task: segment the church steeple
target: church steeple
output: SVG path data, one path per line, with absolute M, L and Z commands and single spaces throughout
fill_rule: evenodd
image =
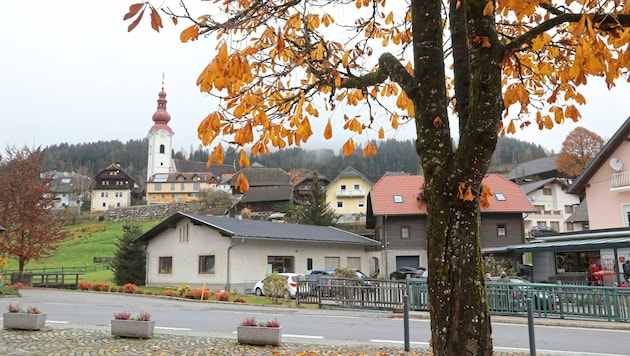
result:
M 169 173 L 171 164 L 172 152 L 172 136 L 175 134 L 168 124 L 171 118 L 170 114 L 167 112 L 166 103 L 166 93 L 164 89 L 164 75 L 163 75 L 161 91 L 158 93 L 157 108 L 156 112 L 152 115 L 153 126 L 149 129 L 148 136 L 149 146 L 147 172 L 147 181 L 151 181 L 153 175 L 157 173 Z

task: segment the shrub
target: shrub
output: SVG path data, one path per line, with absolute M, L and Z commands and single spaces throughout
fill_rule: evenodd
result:
M 144 295 L 153 295 L 153 292 L 149 290 L 145 290 L 147 291 L 144 291 Z
M 15 304 L 10 303 L 7 309 L 8 309 L 8 312 L 13 313 L 18 313 L 22 311 L 22 308 L 20 304 Z
M 162 292 L 163 297 L 164 296 L 171 297 L 178 297 L 180 296 L 178 292 L 175 290 L 166 290 Z
M 249 317 L 244 319 L 240 322 L 240 326 L 258 326 L 258 324 L 255 318 L 256 317 Z
M 230 295 L 229 291 L 225 290 L 218 292 L 215 295 L 215 299 L 219 301 L 229 301 L 230 299 Z
M 110 288 L 110 292 L 116 293 L 117 291 L 118 293 L 120 288 L 116 286 L 111 286 Z
M 127 283 L 122 287 L 122 291 L 125 293 L 133 293 L 138 289 L 137 285 L 136 285 L 132 283 Z
M 186 293 L 187 293 L 190 291 L 192 291 L 191 287 L 187 285 L 181 285 L 177 290 L 178 293 L 180 297 L 185 297 Z
M 278 320 L 276 319 L 272 320 L 267 321 L 266 325 L 264 326 L 268 327 L 279 328 L 280 326 L 280 324 Z
M 77 286 L 77 289 L 82 290 L 90 290 L 91 288 L 91 283 L 86 281 L 80 281 Z
M 94 291 L 99 291 L 99 284 L 93 284 L 91 285 L 89 290 Z
M 108 292 L 110 289 L 111 288 L 110 285 L 102 283 L 98 285 L 98 291 L 104 292 Z
M 135 290 L 131 293 L 136 294 L 142 295 L 140 294 L 145 294 L 143 290 L 139 289 L 137 289 Z
M 130 320 L 131 316 L 132 315 L 128 312 L 121 312 L 117 313 L 113 313 L 114 319 L 119 320 Z
M 29 306 L 27 309 L 27 313 L 30 314 L 41 314 L 42 312 L 42 311 L 39 307 L 35 306 Z
M 147 312 L 141 312 L 136 316 L 135 320 L 142 321 L 150 321 L 151 319 L 151 314 Z
M 211 298 L 212 294 L 208 289 L 195 289 L 197 290 L 192 290 L 185 293 L 184 297 L 188 299 L 202 299 L 202 293 L 203 295 L 203 300 L 208 300 Z
M 233 302 L 238 303 L 245 303 L 247 302 L 244 298 L 240 297 L 236 297 L 233 301 Z

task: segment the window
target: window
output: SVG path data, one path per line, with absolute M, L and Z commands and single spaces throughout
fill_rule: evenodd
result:
M 164 154 L 165 152 L 165 145 L 161 144 L 159 148 L 160 154 Z
M 544 187 L 543 190 L 543 195 L 550 196 L 552 195 L 552 189 L 548 187 Z
M 102 204 L 102 207 L 106 207 L 106 203 L 104 201 Z
M 171 274 L 172 272 L 172 258 L 173 257 L 170 256 L 166 257 L 159 257 L 159 273 L 162 274 Z
M 337 201 L 337 208 L 343 208 L 343 201 Z
M 324 269 L 336 269 L 340 268 L 340 258 L 338 257 L 325 257 L 324 260 Z
M 185 190 L 185 182 L 181 182 L 180 185 L 180 190 L 183 191 Z
M 566 223 L 566 231 L 569 232 L 573 232 L 574 230 L 574 223 L 570 222 Z
M 347 268 L 356 269 L 360 270 L 361 268 L 361 261 L 360 257 L 347 257 Z
M 403 203 L 403 199 L 402 195 L 394 195 L 393 198 L 395 203 Z
M 213 256 L 199 256 L 199 274 L 214 274 L 215 272 L 215 257 Z
M 360 184 L 354 184 L 354 190 L 360 190 Z
M 196 191 L 200 191 L 200 182 L 194 182 L 193 185 L 193 190 Z
M 401 239 L 410 239 L 410 230 L 409 226 L 401 226 Z
M 499 201 L 505 201 L 506 199 L 503 193 L 495 193 L 495 198 Z
M 498 223 L 497 226 L 497 236 L 502 237 L 503 237 L 507 236 L 506 229 L 506 224 L 504 223 Z
M 155 185 L 155 190 L 157 191 L 161 191 L 162 189 L 162 184 L 160 183 L 154 183 Z
M 268 267 L 271 267 L 271 272 L 282 273 L 294 273 L 294 265 L 293 261 L 294 261 L 292 256 L 268 256 Z
M 545 221 L 537 221 L 536 224 L 538 226 L 547 226 L 547 222 Z
M 365 205 L 365 201 L 358 201 L 358 208 L 364 208 Z
M 313 268 L 313 259 L 311 258 L 307 258 L 307 270 L 312 270 Z
M 171 182 L 171 191 L 175 191 L 175 190 L 176 186 L 175 188 L 176 183 L 175 182 Z
M 184 243 L 189 241 L 189 225 L 187 224 L 185 224 L 181 226 L 179 230 L 179 241 L 180 243 Z
M 163 192 L 161 195 L 162 200 L 163 199 L 165 198 L 165 194 Z
M 555 221 L 551 221 L 553 222 L 550 222 L 550 226 L 553 230 L 554 231 L 560 231 L 559 228 L 559 222 Z
M 535 211 L 536 209 L 536 214 L 543 214 L 545 209 L 544 205 L 534 205 Z M 538 224 L 539 226 L 541 225 L 539 224 Z
M 341 190 L 346 190 L 347 188 L 345 184 L 342 184 L 340 187 Z
M 573 214 L 574 212 L 574 206 L 572 205 L 565 205 L 564 208 L 566 214 Z

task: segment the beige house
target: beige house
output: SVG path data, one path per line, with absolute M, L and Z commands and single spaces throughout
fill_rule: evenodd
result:
M 132 205 L 143 198 L 142 188 L 116 163 L 112 163 L 96 175 L 92 186 L 91 197 L 91 212 L 95 212 L 106 211 L 110 208 L 127 207 Z
M 177 212 L 135 240 L 147 245 L 146 284 L 152 286 L 177 286 L 185 285 L 200 287 L 204 285 L 211 290 L 227 289 L 231 292 L 244 293 L 252 292 L 254 283 L 273 272 L 305 273 L 314 269 L 327 269 L 344 267 L 355 268 L 371 274 L 370 265 L 376 265 L 372 260 L 376 241 L 332 227 L 302 225 L 188 214 Z
M 354 168 L 349 166 L 339 173 L 326 187 L 326 201 L 339 217 L 339 222 L 346 223 L 361 222 L 365 222 L 368 195 L 373 185 L 364 175 Z

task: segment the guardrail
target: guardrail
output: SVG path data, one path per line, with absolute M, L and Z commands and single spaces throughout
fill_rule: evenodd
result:
M 497 315 L 527 315 L 526 299 L 532 299 L 535 317 L 556 318 L 591 319 L 619 322 L 630 322 L 630 289 L 609 287 L 531 283 L 513 283 L 487 282 L 487 297 L 491 313 Z M 382 280 L 364 280 L 337 278 L 322 276 L 317 281 L 299 280 L 296 300 L 297 304 L 317 304 L 322 308 L 333 308 L 338 307 L 377 310 L 401 310 L 403 302 L 402 298 L 406 293 L 409 297 L 410 310 L 419 311 L 429 311 L 428 287 L 425 280 L 394 281 Z
M 5 274 L 10 275 L 11 284 L 20 282 L 28 286 L 41 287 L 60 288 L 75 289 L 77 288 L 80 276 L 84 275 L 88 269 L 87 267 L 61 267 L 57 268 L 28 269 L 24 270 L 20 279 L 19 271 L 13 270 L 6 271 Z

